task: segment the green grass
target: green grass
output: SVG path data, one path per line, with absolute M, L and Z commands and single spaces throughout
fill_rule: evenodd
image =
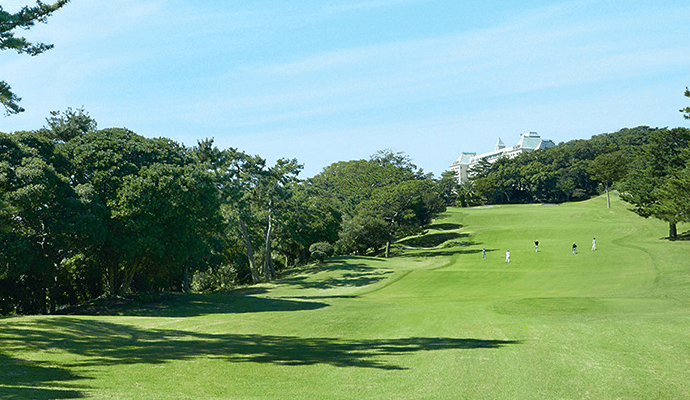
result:
M 17 317 L 0 319 L 0 399 L 104 398 L 113 399 L 235 398 L 240 399 L 405 399 L 499 399 L 675 399 L 690 398 L 690 241 L 665 241 L 666 224 L 637 217 L 616 200 L 609 211 L 602 197 L 585 202 L 553 206 L 499 206 L 483 209 L 451 209 L 440 218 L 424 238 L 408 238 L 401 243 L 416 250 L 397 250 L 397 257 L 387 260 L 363 257 L 337 258 L 274 283 L 227 294 L 165 296 L 150 304 L 131 304 L 110 309 L 107 315 L 77 315 Z M 506 249 L 511 250 L 511 264 L 503 263 Z M 570 255 L 572 242 L 578 243 L 578 255 Z M 540 240 L 540 253 L 534 253 L 533 240 Z M 597 251 L 590 251 L 592 237 L 597 237 Z M 481 248 L 487 248 L 487 260 L 481 258 Z

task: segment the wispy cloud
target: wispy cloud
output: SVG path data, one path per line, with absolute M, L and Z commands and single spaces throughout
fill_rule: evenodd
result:
M 479 129 L 555 129 L 560 125 L 584 127 L 584 122 L 607 118 L 622 125 L 656 116 L 646 112 L 616 114 L 614 102 L 628 108 L 651 109 L 652 96 L 661 96 L 667 86 L 676 85 L 679 91 L 690 83 L 686 68 L 690 61 L 690 49 L 686 29 L 690 6 L 676 1 L 639 2 L 633 7 L 622 2 L 578 1 L 541 2 L 540 8 L 491 1 L 470 7 L 457 2 L 430 0 L 363 0 L 348 2 L 186 2 L 179 0 L 125 0 L 114 2 L 72 2 L 31 35 L 57 45 L 53 50 L 36 58 L 0 56 L 4 77 L 23 98 L 27 113 L 0 122 L 0 130 L 37 127 L 27 123 L 33 118 L 42 124 L 48 110 L 85 105 L 104 126 L 125 125 L 146 134 L 193 138 L 222 135 L 255 145 L 272 146 L 271 135 L 282 137 L 280 151 L 287 151 L 291 139 L 307 138 L 314 142 L 328 141 L 328 137 L 355 137 L 363 143 L 367 134 L 382 138 L 367 141 L 373 147 L 392 139 L 420 151 L 426 146 L 414 142 L 425 135 L 439 140 Z M 436 13 L 423 21 L 417 12 L 450 8 L 467 22 L 475 16 L 464 12 L 490 12 L 512 6 L 509 11 L 476 24 L 450 21 L 443 29 L 434 24 Z M 425 23 L 422 35 L 405 31 Z M 376 30 L 400 29 L 390 34 L 375 35 Z M 378 19 L 390 17 L 388 24 L 376 25 Z M 676 114 L 681 105 L 668 108 Z M 476 135 L 462 140 L 477 140 Z

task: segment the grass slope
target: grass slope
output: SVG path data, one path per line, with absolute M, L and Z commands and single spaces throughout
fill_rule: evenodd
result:
M 548 207 L 536 205 L 448 210 L 424 237 L 401 241 L 407 247 L 390 260 L 361 257 L 338 258 L 278 282 L 228 294 L 168 296 L 153 304 L 123 306 L 99 316 L 82 315 L 19 317 L 0 319 L 0 399 L 100 398 L 123 399 L 235 398 L 239 399 L 330 398 L 345 399 L 456 398 L 479 399 L 513 398 L 674 399 L 690 398 L 690 241 L 664 241 L 665 224 L 638 218 L 617 201 L 609 211 L 602 197 L 587 202 Z M 578 243 L 578 255 L 570 255 L 572 242 Z M 511 264 L 504 263 L 505 250 L 511 250 Z M 592 237 L 597 237 L 597 251 L 590 251 Z M 540 251 L 535 254 L 533 240 L 540 240 Z M 487 249 L 487 260 L 481 257 L 481 248 Z

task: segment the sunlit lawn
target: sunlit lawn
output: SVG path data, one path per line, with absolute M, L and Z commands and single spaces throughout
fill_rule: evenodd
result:
M 590 201 L 556 206 L 500 206 L 483 209 L 452 209 L 441 217 L 424 238 L 410 238 L 400 245 L 427 248 L 401 251 L 391 260 L 363 257 L 337 258 L 270 285 L 261 285 L 228 294 L 163 296 L 151 304 L 133 304 L 112 309 L 104 316 L 71 315 L 5 318 L 0 321 L 0 399 L 98 398 L 123 399 L 231 398 L 244 399 L 403 399 L 407 398 L 528 399 L 584 398 L 601 399 L 690 399 L 690 241 L 667 242 L 665 223 L 640 218 L 625 210 L 626 205 L 615 200 L 610 211 L 601 197 Z M 511 250 L 511 264 L 504 263 L 505 251 Z M 590 251 L 592 237 L 597 237 L 597 251 Z M 571 255 L 571 243 L 578 243 L 578 255 Z M 535 254 L 533 240 L 540 240 L 540 251 Z M 481 248 L 487 249 L 487 259 L 481 258 Z

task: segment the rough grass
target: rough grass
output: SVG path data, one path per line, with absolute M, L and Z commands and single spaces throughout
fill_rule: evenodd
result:
M 115 399 L 167 399 L 202 398 L 275 399 L 295 398 L 314 399 L 406 398 L 529 399 L 583 398 L 602 399 L 690 399 L 690 241 L 665 241 L 666 225 L 655 220 L 644 220 L 625 210 L 625 205 L 614 200 L 611 210 L 606 209 L 604 197 L 560 206 L 500 206 L 487 209 L 453 209 L 442 216 L 423 238 L 409 238 L 407 243 L 422 244 L 418 250 L 400 250 L 394 259 L 340 257 L 277 282 L 231 293 L 210 295 L 167 295 L 147 302 L 78 310 L 78 315 L 19 317 L 0 319 L 0 399 L 102 398 Z M 511 250 L 511 264 L 503 263 L 506 249 Z M 578 255 L 570 255 L 572 242 L 578 243 Z M 597 251 L 590 251 L 592 237 L 597 237 Z M 540 240 L 540 252 L 535 254 L 533 240 Z M 487 248 L 487 259 L 481 259 L 481 248 Z

